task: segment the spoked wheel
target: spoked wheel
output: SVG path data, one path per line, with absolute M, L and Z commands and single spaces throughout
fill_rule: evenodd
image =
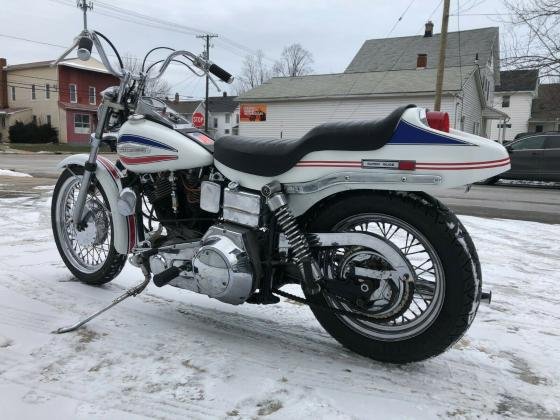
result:
M 309 227 L 309 231 L 360 232 L 377 235 L 399 253 L 391 259 L 377 251 L 358 246 L 318 251 L 316 256 L 327 282 L 346 281 L 350 270 L 356 280 L 361 272 L 377 278 L 367 283 L 374 291 L 367 302 L 353 302 L 330 293 L 308 298 L 318 304 L 313 310 L 318 320 L 331 335 L 347 347 L 361 354 L 378 360 L 401 363 L 422 360 L 441 353 L 461 337 L 472 322 L 478 306 L 481 285 L 478 258 L 470 237 L 456 217 L 440 203 L 429 197 L 412 193 L 400 194 L 380 192 L 365 194 L 334 202 L 319 210 Z M 388 275 L 396 266 L 406 266 L 413 275 L 411 280 Z M 359 313 L 370 318 L 343 315 L 341 311 Z M 338 309 L 338 313 L 318 308 L 319 304 Z
M 51 213 L 53 232 L 59 253 L 66 265 L 77 278 L 89 284 L 102 284 L 110 281 L 120 273 L 126 261 L 126 255 L 119 255 L 113 247 L 113 225 L 110 207 L 105 193 L 97 182 L 90 187 L 84 211 L 86 224 L 81 229 L 77 229 L 72 222 L 74 208 L 81 185 L 83 170 L 79 168 L 75 168 L 71 171 L 67 169 L 61 175 L 54 190 Z

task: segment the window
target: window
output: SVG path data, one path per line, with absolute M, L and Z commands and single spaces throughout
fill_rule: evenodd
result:
M 473 125 L 473 134 L 478 135 L 480 131 L 480 123 L 478 122 L 474 122 Z
M 230 134 L 230 129 L 225 129 L 224 132 L 225 130 L 225 134 Z
M 543 132 L 543 125 L 536 125 L 535 128 L 535 132 L 539 133 L 542 132 Z
M 418 54 L 417 57 L 417 67 L 418 69 L 422 69 L 427 67 L 427 54 Z
M 96 105 L 96 88 L 90 86 L 89 89 L 89 104 L 94 105 Z
M 89 134 L 90 132 L 90 116 L 86 114 L 75 114 L 74 117 L 74 132 L 77 134 Z
M 214 128 L 218 128 L 218 118 L 214 118 L 213 121 L 213 126 Z
M 231 114 L 227 113 L 225 116 L 225 122 L 226 124 L 230 124 L 231 118 Z
M 33 84 L 31 88 L 31 99 L 34 100 L 36 99 L 36 88 L 34 84 Z
M 38 116 L 34 115 L 33 114 L 32 119 L 33 124 L 37 125 L 37 117 Z
M 545 141 L 545 149 L 560 149 L 560 135 L 557 135 L 553 136 L 548 136 Z
M 511 148 L 514 150 L 534 150 L 543 149 L 545 136 L 534 136 L 532 137 L 528 137 L 511 144 Z
M 77 88 L 76 84 L 70 84 L 69 86 L 69 90 L 70 102 L 73 103 L 77 103 Z
M 50 86 L 51 85 L 47 84 L 45 86 L 45 97 L 46 99 L 50 99 Z
M 11 86 L 11 96 L 13 101 L 17 100 L 16 99 L 16 90 L 15 86 Z
M 6 129 L 6 118 L 3 114 L 1 117 L 0 115 L 0 127 L 4 129 L 5 127 Z
M 239 124 L 240 118 L 239 114 L 236 114 L 236 124 Z M 560 130 L 560 124 L 559 126 L 559 132 Z
M 506 108 L 510 107 L 510 95 L 506 95 L 502 96 L 502 108 Z
M 52 122 L 51 117 L 51 115 L 47 115 L 46 117 L 47 125 L 49 125 L 50 126 Z
M 499 123 L 501 124 L 497 124 L 497 128 L 510 128 L 513 126 L 509 123 L 505 124 Z

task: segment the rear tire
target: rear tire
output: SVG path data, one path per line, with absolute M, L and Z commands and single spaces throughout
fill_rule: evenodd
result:
M 345 219 L 368 214 L 385 215 L 392 220 L 399 220 L 412 227 L 426 240 L 437 255 L 443 270 L 443 298 L 436 315 L 432 316 L 431 324 L 419 329 L 417 334 L 405 337 L 396 335 L 392 339 L 389 335 L 375 334 L 376 325 L 368 322 L 362 324 L 372 326 L 374 332 L 366 336 L 363 329 L 350 327 L 343 317 L 321 307 L 311 306 L 314 314 L 325 330 L 343 345 L 353 351 L 367 357 L 384 362 L 404 363 L 424 360 L 442 353 L 462 337 L 472 323 L 479 305 L 481 290 L 481 272 L 478 257 L 472 240 L 464 227 L 453 213 L 439 201 L 423 193 L 381 192 L 353 192 L 343 194 L 320 206 L 308 215 L 308 223 L 306 228 L 308 232 L 330 232 Z M 314 296 L 307 296 L 307 299 L 320 305 L 329 305 L 329 299 L 322 294 Z
M 118 254 L 114 247 L 113 225 L 110 206 L 105 193 L 100 184 L 94 181 L 95 194 L 100 198 L 99 202 L 106 208 L 107 212 L 105 220 L 108 228 L 104 242 L 88 248 L 103 248 L 103 259 L 92 258 L 93 265 L 89 266 L 85 261 L 80 260 L 80 255 L 84 254 L 75 250 L 72 244 L 78 249 L 75 242 L 65 234 L 74 233 L 68 224 L 72 222 L 67 220 L 68 216 L 62 213 L 70 213 L 71 210 L 61 211 L 65 205 L 62 201 L 71 193 L 70 189 L 75 188 L 78 181 L 75 175 L 81 178 L 83 174 L 83 168 L 73 166 L 72 170 L 66 169 L 60 176 L 54 189 L 51 208 L 51 219 L 54 238 L 60 255 L 65 264 L 75 277 L 87 284 L 94 285 L 101 285 L 111 281 L 120 273 L 126 262 L 127 255 Z M 95 251 L 91 250 L 92 256 Z

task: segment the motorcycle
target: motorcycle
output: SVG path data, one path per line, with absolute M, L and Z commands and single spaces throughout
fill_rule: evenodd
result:
M 102 33 L 85 29 L 55 64 L 77 47 L 79 58 L 88 60 L 94 46 L 108 71 L 120 79 L 120 85 L 104 90 L 98 112 L 98 125 L 91 137 L 91 152 L 68 157 L 59 164 L 62 171 L 55 188 L 52 203 L 52 226 L 56 245 L 64 263 L 77 279 L 94 286 L 112 281 L 128 261 L 143 271 L 143 281 L 85 320 L 55 332 L 70 332 L 129 297 L 141 293 L 151 280 L 159 288 L 167 285 L 202 294 L 228 304 L 276 304 L 283 297 L 307 305 L 325 330 L 349 350 L 376 360 L 395 363 L 420 361 L 442 353 L 462 337 L 475 318 L 480 301 L 489 303 L 491 294 L 483 291 L 480 263 L 473 241 L 459 219 L 430 193 L 494 177 L 510 168 L 509 154 L 499 143 L 450 128 L 448 115 L 410 105 L 398 108 L 383 120 L 329 123 L 317 126 L 300 139 L 264 139 L 230 135 L 214 140 L 158 99 L 144 95 L 145 84 L 161 77 L 172 62 L 183 65 L 196 75 L 231 83 L 234 78 L 218 65 L 186 50 L 174 50 L 164 59 L 135 74 L 125 69 L 114 45 Z M 117 150 L 116 164 L 97 153 L 104 142 Z M 120 64 L 115 67 L 108 58 L 104 43 L 111 47 Z M 303 293 L 296 294 L 292 285 L 300 285 Z

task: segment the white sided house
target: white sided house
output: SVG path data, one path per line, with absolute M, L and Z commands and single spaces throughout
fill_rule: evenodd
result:
M 529 121 L 531 117 L 531 109 L 533 100 L 537 97 L 538 87 L 538 70 L 510 70 L 501 72 L 500 81 L 500 85 L 495 87 L 494 104 L 494 109 L 509 114 L 509 119 L 505 123 L 502 121 L 488 121 L 487 134 L 489 138 L 500 142 L 513 140 L 515 136 L 521 133 L 525 133 L 529 131 Z
M 424 36 L 417 36 L 369 40 L 365 42 L 344 73 L 274 78 L 238 97 L 241 118 L 239 129 L 240 135 L 276 138 L 299 138 L 315 126 L 325 122 L 351 120 L 370 120 L 386 116 L 399 106 L 412 104 L 433 110 L 439 50 L 440 36 L 432 34 L 433 24 L 428 22 Z M 499 53 L 499 37 L 498 28 L 484 28 L 469 31 L 449 33 L 441 110 L 449 113 L 452 126 L 470 133 L 485 135 L 486 122 L 491 119 L 504 119 L 508 116 L 491 108 L 495 81 L 499 79 L 498 57 Z M 456 52 L 461 50 L 461 58 Z

